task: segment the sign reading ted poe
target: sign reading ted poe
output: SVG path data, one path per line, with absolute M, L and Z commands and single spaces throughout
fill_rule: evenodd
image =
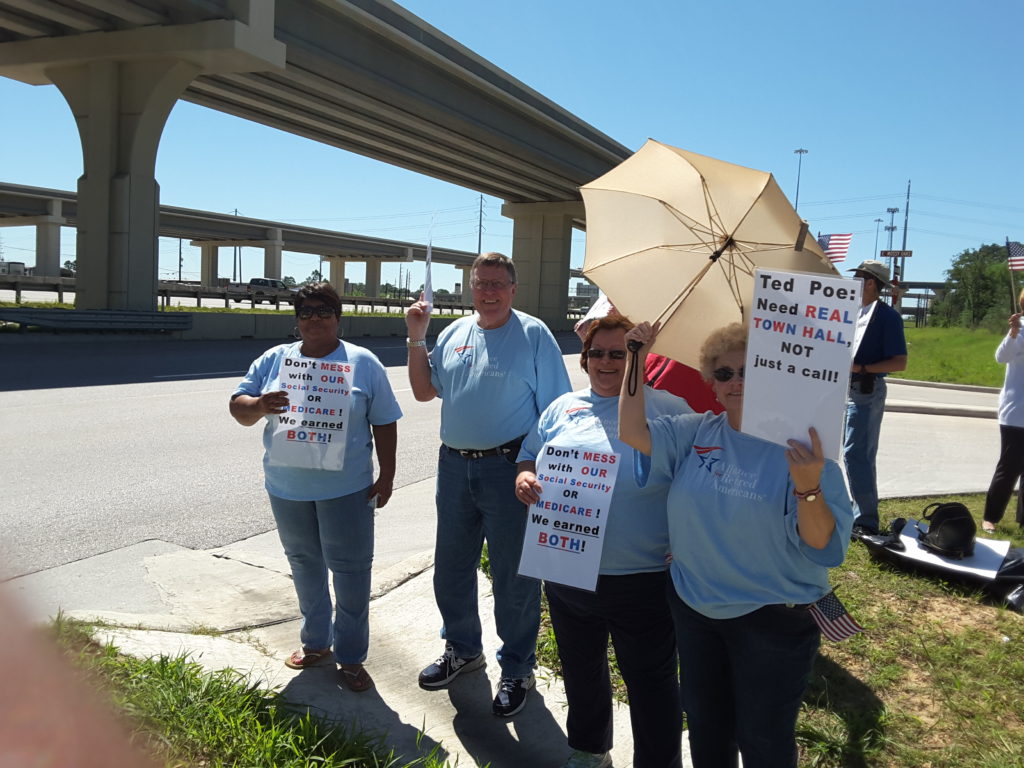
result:
M 778 270 L 759 270 L 755 272 L 754 303 L 749 322 L 749 336 L 745 364 L 744 405 L 742 423 L 743 432 L 786 446 L 790 438 L 808 442 L 808 430 L 812 425 L 818 432 L 826 458 L 837 460 L 840 453 L 842 425 L 861 300 L 862 281 Z

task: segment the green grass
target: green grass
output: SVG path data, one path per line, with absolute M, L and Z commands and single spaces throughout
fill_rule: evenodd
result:
M 1009 611 L 978 589 L 909 572 L 872 559 L 863 544 L 853 543 L 844 565 L 831 573 L 832 582 L 851 613 L 868 631 L 841 643 L 823 642 L 799 719 L 797 732 L 802 768 L 1024 768 L 1024 616 Z M 969 507 L 980 525 L 983 495 L 885 500 L 880 504 L 883 522 L 897 517 L 916 518 L 930 501 L 961 501 Z M 545 612 L 538 649 L 539 663 L 559 672 L 557 647 Z M 1024 533 L 1012 520 L 1012 512 L 999 526 L 996 537 L 1010 540 L 1013 547 L 1024 547 Z M 626 701 L 625 691 L 609 647 L 615 693 Z
M 915 380 L 1002 387 L 1005 367 L 994 360 L 994 353 L 1003 335 L 981 330 L 973 330 L 961 328 L 906 328 L 906 336 L 908 347 L 908 369 L 893 376 Z
M 60 616 L 53 624 L 60 646 L 97 686 L 104 688 L 130 722 L 134 740 L 163 761 L 168 768 L 226 768 L 233 765 L 254 768 L 442 768 L 448 764 L 437 756 L 438 749 L 415 761 L 399 760 L 378 738 L 360 732 L 344 724 L 327 723 L 306 712 L 293 710 L 278 692 L 265 690 L 232 670 L 210 673 L 186 656 L 139 659 L 119 654 L 112 646 L 101 647 L 90 639 L 92 627 Z

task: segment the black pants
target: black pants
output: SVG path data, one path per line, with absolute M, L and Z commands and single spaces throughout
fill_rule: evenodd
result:
M 820 631 L 806 608 L 769 605 L 734 619 L 711 619 L 692 609 L 672 589 L 668 599 L 675 624 L 681 665 L 683 705 L 687 715 L 690 755 L 694 768 L 735 768 L 739 752 L 746 768 L 797 768 L 795 725 L 820 641 Z
M 1024 428 L 1000 424 L 1001 447 L 998 462 L 987 493 L 984 515 L 984 520 L 994 523 L 1000 522 L 1019 477 L 1023 479 L 1018 496 L 1016 519 L 1018 524 L 1024 525 Z
M 633 739 L 635 768 L 681 768 L 682 717 L 673 625 L 666 597 L 666 572 L 600 577 L 594 593 L 545 582 L 551 619 L 559 649 L 569 710 L 567 720 L 568 741 L 571 748 L 596 753 L 608 751 L 612 745 L 612 699 L 607 650 L 609 633 L 613 643 L 618 665 L 628 692 Z

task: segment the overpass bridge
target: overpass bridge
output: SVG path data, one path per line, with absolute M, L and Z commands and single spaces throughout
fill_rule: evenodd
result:
M 238 246 L 263 248 L 264 252 L 264 276 L 280 278 L 283 251 L 316 254 L 330 265 L 328 278 L 340 293 L 344 293 L 346 264 L 357 262 L 365 263 L 367 296 L 379 297 L 381 264 L 385 262 L 425 260 L 426 245 L 199 210 L 160 205 L 157 226 L 157 235 L 187 239 L 201 250 L 201 285 L 213 288 L 219 284 L 217 269 L 219 248 Z M 31 226 L 36 228 L 36 276 L 58 276 L 60 272 L 60 228 L 78 226 L 78 199 L 73 192 L 4 183 L 0 183 L 0 227 Z M 471 304 L 470 269 L 476 253 L 431 246 L 432 262 L 452 265 L 462 270 L 463 294 Z M 570 277 L 582 277 L 581 270 L 570 270 Z
M 584 227 L 584 212 L 577 188 L 608 170 L 630 154 L 629 150 L 390 0 L 61 0 L 0 0 L 0 75 L 37 85 L 56 84 L 72 109 L 82 139 L 84 170 L 78 186 L 79 307 L 94 309 L 153 309 L 156 295 L 159 188 L 154 176 L 156 154 L 165 120 L 179 98 L 500 197 L 506 202 L 501 211 L 514 220 L 512 252 L 520 277 L 516 305 L 547 320 L 566 317 L 572 227 Z

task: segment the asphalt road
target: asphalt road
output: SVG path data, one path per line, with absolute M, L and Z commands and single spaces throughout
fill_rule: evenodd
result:
M 0 450 L 0 579 L 24 575 L 152 539 L 201 550 L 221 546 L 274 528 L 262 483 L 260 429 L 240 427 L 228 414 L 227 397 L 252 360 L 273 341 L 189 342 L 144 337 L 41 336 L 27 335 L 0 339 L 0 406 L 4 427 Z M 995 420 L 891 412 L 884 418 L 879 461 L 880 491 L 887 496 L 985 490 L 995 465 L 999 430 Z M 399 424 L 398 488 L 414 485 L 423 502 L 381 514 L 378 531 L 378 556 L 387 545 L 397 552 L 430 550 L 433 540 L 433 483 L 438 441 L 439 402 L 415 403 L 407 384 L 403 339 L 358 339 L 382 359 L 405 415 Z M 906 386 L 892 382 L 888 399 L 992 405 L 995 395 Z M 575 387 L 586 383 L 576 361 L 579 343 L 572 334 L 558 336 Z
M 83 337 L 26 337 L 0 340 L 0 409 L 5 433 L 0 452 L 3 491 L 0 503 L 0 579 L 27 574 L 154 538 L 198 550 L 224 545 L 274 528 L 262 481 L 260 429 L 240 427 L 227 413 L 228 396 L 252 360 L 274 341 L 186 342 L 139 336 L 114 339 Z M 434 478 L 440 402 L 416 403 L 407 384 L 404 339 L 358 339 L 382 359 L 405 416 L 400 422 L 396 489 Z M 406 519 L 386 518 L 392 534 L 417 540 L 412 549 L 430 549 L 433 541 L 433 488 L 429 482 L 423 486 L 423 508 L 405 511 Z M 559 337 L 580 385 L 584 376 L 573 362 L 580 343 L 569 333 Z

